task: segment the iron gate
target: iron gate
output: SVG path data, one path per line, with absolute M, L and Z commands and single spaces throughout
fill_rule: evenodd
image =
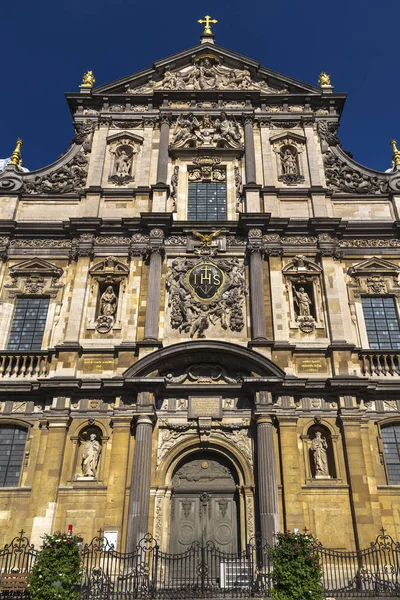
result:
M 135 598 L 183 599 L 192 598 L 221 598 L 225 597 L 246 598 L 258 594 L 269 597 L 270 583 L 270 572 L 267 546 L 256 541 L 248 544 L 244 552 L 226 553 L 218 549 L 212 541 L 203 546 L 196 542 L 187 550 L 179 554 L 170 554 L 161 551 L 152 535 L 146 535 L 133 553 L 123 554 L 115 551 L 103 537 L 95 538 L 91 544 L 82 549 L 82 559 L 84 570 L 82 596 L 83 600 L 97 600 Z

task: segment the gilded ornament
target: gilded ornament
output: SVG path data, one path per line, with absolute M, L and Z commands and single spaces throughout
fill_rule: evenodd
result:
M 213 239 L 219 236 L 222 230 L 220 229 L 210 234 L 202 234 L 198 231 L 192 230 L 193 235 L 197 237 L 201 240 L 201 245 L 204 246 L 210 246 L 212 242 Z
M 395 166 L 400 165 L 400 152 L 398 149 L 396 144 L 398 143 L 394 139 L 390 141 L 393 151 L 393 162 Z
M 199 19 L 198 22 L 200 24 L 204 24 L 204 28 L 203 35 L 213 35 L 212 32 L 210 25 L 213 24 L 217 24 L 218 22 L 217 20 L 213 19 L 208 15 L 206 15 L 203 19 Z
M 93 71 L 90 70 L 84 74 L 82 78 L 82 82 L 81 87 L 93 87 L 93 86 L 95 82 L 96 81 L 94 76 Z
M 330 75 L 325 72 L 321 72 L 318 79 L 318 85 L 321 87 L 331 86 L 331 82 Z
M 19 167 L 23 166 L 22 165 L 21 151 L 21 147 L 23 143 L 22 139 L 18 138 L 16 142 L 16 146 L 11 156 L 10 162 L 15 165 Z

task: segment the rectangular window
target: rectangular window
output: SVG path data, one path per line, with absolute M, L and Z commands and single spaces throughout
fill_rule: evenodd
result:
M 400 484 L 400 424 L 395 424 L 384 427 L 381 432 L 387 470 L 389 482 L 391 484 Z
M 7 348 L 10 350 L 18 350 L 25 351 L 41 349 L 49 303 L 49 298 L 18 298 L 17 300 Z
M 14 487 L 18 485 L 23 461 L 27 430 L 21 427 L 12 425 L 0 426 L 0 487 Z
M 362 304 L 369 345 L 371 349 L 400 349 L 400 331 L 399 322 L 396 309 L 395 300 L 393 297 L 372 297 L 362 297 Z
M 226 220 L 227 216 L 226 182 L 189 182 L 188 197 L 188 220 L 201 221 L 211 221 Z

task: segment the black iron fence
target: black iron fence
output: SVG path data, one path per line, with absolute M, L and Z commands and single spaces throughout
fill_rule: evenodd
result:
M 132 600 L 136 599 L 187 600 L 194 598 L 236 598 L 269 597 L 271 589 L 271 569 L 269 547 L 259 539 L 252 540 L 244 551 L 233 553 L 222 552 L 212 541 L 202 545 L 195 543 L 184 552 L 177 554 L 164 553 L 152 536 L 148 534 L 132 553 L 122 553 L 115 550 L 101 534 L 81 549 L 82 565 L 81 600 Z M 353 597 L 400 596 L 400 545 L 382 531 L 374 543 L 362 551 L 347 552 L 331 550 L 320 546 L 318 550 L 323 573 L 322 586 L 326 597 Z M 10 594 L 1 587 L 3 575 L 11 573 L 30 573 L 38 552 L 20 532 L 20 536 L 0 550 L 0 595 Z M 13 596 L 29 597 L 28 588 L 13 591 Z

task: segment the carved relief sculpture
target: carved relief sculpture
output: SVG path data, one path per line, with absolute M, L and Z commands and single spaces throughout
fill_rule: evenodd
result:
M 193 337 L 205 338 L 207 329 L 213 328 L 238 332 L 242 331 L 244 324 L 243 308 L 245 295 L 247 291 L 244 274 L 244 268 L 237 258 L 221 259 L 212 262 L 201 258 L 197 259 L 176 258 L 172 263 L 167 276 L 167 287 L 169 294 L 170 321 L 173 329 L 178 329 L 180 333 L 186 333 Z
M 225 147 L 242 149 L 242 142 L 241 133 L 238 124 L 234 118 L 229 118 L 225 112 L 222 112 L 220 117 L 212 119 L 209 114 L 203 116 L 198 118 L 192 113 L 180 116 L 176 123 L 171 146 L 176 149 L 186 147 Z
M 216 55 L 210 54 L 202 54 L 194 59 L 193 65 L 184 68 L 179 71 L 174 71 L 166 70 L 162 80 L 157 82 L 151 81 L 143 85 L 136 88 L 129 88 L 128 93 L 138 93 L 149 92 L 160 89 L 169 90 L 208 90 L 212 89 L 235 90 L 260 90 L 266 93 L 274 94 L 279 93 L 286 93 L 288 89 L 278 89 L 271 87 L 264 79 L 257 80 L 253 79 L 248 69 L 236 69 L 226 67 L 220 64 L 220 60 Z
M 315 477 L 329 477 L 328 462 L 327 451 L 328 445 L 326 439 L 322 436 L 321 432 L 317 431 L 311 445 L 311 450 L 313 458 L 315 470 Z
M 96 440 L 96 434 L 93 433 L 89 435 L 89 440 L 85 443 L 82 456 L 82 475 L 85 477 L 96 478 L 97 470 L 98 465 L 101 452 L 101 447 L 100 443 Z

